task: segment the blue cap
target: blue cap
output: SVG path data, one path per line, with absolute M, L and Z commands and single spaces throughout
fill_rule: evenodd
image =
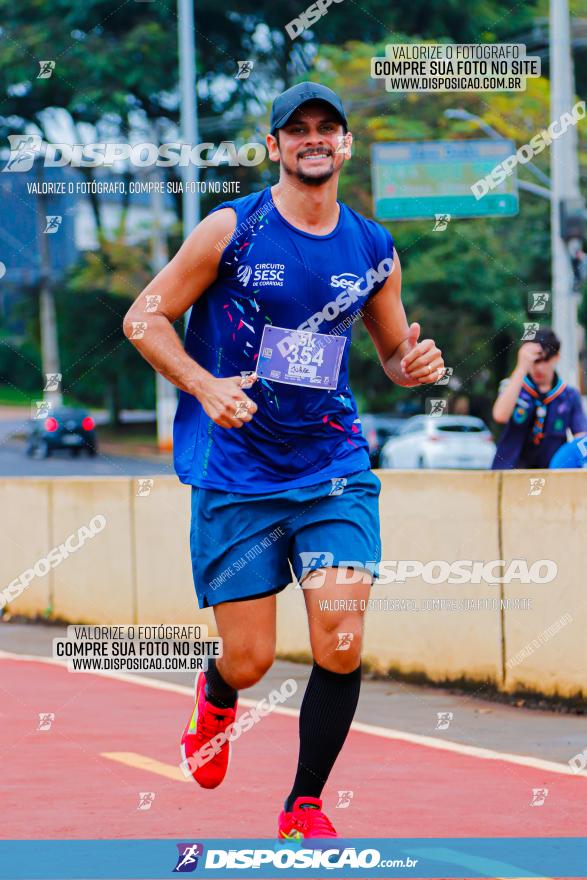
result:
M 348 128 L 348 123 L 342 102 L 336 93 L 322 84 L 308 81 L 294 85 L 275 98 L 271 111 L 270 130 L 271 134 L 286 124 L 290 117 L 300 106 L 309 101 L 316 100 L 323 101 L 331 106 L 339 116 L 346 132 Z

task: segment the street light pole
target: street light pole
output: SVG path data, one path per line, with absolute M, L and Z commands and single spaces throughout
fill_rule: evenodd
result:
M 560 373 L 563 379 L 574 386 L 578 386 L 578 347 L 577 298 L 573 291 L 573 275 L 569 251 L 567 245 L 561 236 L 560 204 L 563 199 L 580 199 L 576 126 L 569 126 L 564 134 L 552 142 L 550 154 L 551 162 L 551 219 L 552 287 L 553 295 L 552 312 L 553 328 L 561 340 Z M 568 0 L 550 0 L 550 110 L 551 120 L 555 120 L 572 108 L 574 94 L 574 82 L 571 51 Z
M 49 374 L 59 375 L 60 369 L 60 364 L 56 313 L 52 279 L 50 255 L 47 237 L 45 231 L 47 220 L 47 199 L 43 192 L 43 157 L 41 156 L 36 164 L 36 168 L 39 184 L 39 190 L 36 201 L 36 218 L 38 249 L 40 260 L 39 283 L 39 317 L 42 367 L 44 375 L 44 386 L 43 399 L 53 406 L 59 406 L 63 404 L 63 399 L 60 381 L 55 389 L 48 390 L 49 382 L 48 378 Z
M 178 30 L 181 108 L 180 114 L 182 139 L 193 147 L 199 142 L 197 105 L 196 84 L 194 9 L 194 0 L 178 0 Z M 200 220 L 200 204 L 197 186 L 199 175 L 199 167 L 191 161 L 182 170 L 184 189 L 182 201 L 183 235 L 185 239 Z

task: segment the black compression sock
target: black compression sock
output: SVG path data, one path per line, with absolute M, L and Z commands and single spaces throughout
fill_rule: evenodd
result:
M 327 670 L 314 663 L 302 703 L 299 719 L 300 751 L 297 771 L 292 790 L 286 801 L 285 809 L 290 812 L 296 798 L 300 796 L 320 797 L 324 786 L 347 736 L 358 702 L 361 680 L 361 665 L 351 673 L 338 673 Z
M 215 659 L 211 658 L 208 662 L 208 669 L 205 674 L 206 678 L 206 689 L 205 691 L 206 699 L 214 705 L 220 708 L 230 708 L 234 707 L 238 695 L 237 691 L 225 682 L 217 668 Z

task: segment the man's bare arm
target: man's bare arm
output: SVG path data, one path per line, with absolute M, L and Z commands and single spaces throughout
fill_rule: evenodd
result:
M 240 389 L 240 377 L 215 378 L 186 353 L 172 324 L 190 308 L 216 279 L 221 255 L 236 226 L 235 212 L 228 208 L 206 217 L 188 237 L 174 258 L 168 263 L 139 295 L 124 317 L 123 329 L 126 336 L 154 369 L 182 390 L 198 398 L 209 416 L 222 427 L 240 427 L 251 418 L 257 407 Z M 158 297 L 150 302 L 157 306 L 154 311 L 146 311 L 148 295 Z M 240 408 L 241 413 L 245 404 L 248 411 L 236 417 L 234 413 Z
M 420 328 L 417 323 L 409 326 L 401 298 L 401 283 L 402 275 L 400 262 L 396 251 L 394 255 L 394 269 L 381 290 L 370 298 L 364 309 L 363 320 L 376 348 L 382 366 L 387 376 L 395 383 L 404 387 L 411 387 L 436 381 L 445 370 L 440 351 L 432 340 L 426 339 L 418 342 Z

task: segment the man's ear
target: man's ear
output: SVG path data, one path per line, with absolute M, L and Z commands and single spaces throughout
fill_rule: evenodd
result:
M 279 162 L 280 159 L 279 142 L 277 137 L 271 134 L 267 134 L 266 139 L 266 143 L 268 151 L 269 159 L 274 162 Z

